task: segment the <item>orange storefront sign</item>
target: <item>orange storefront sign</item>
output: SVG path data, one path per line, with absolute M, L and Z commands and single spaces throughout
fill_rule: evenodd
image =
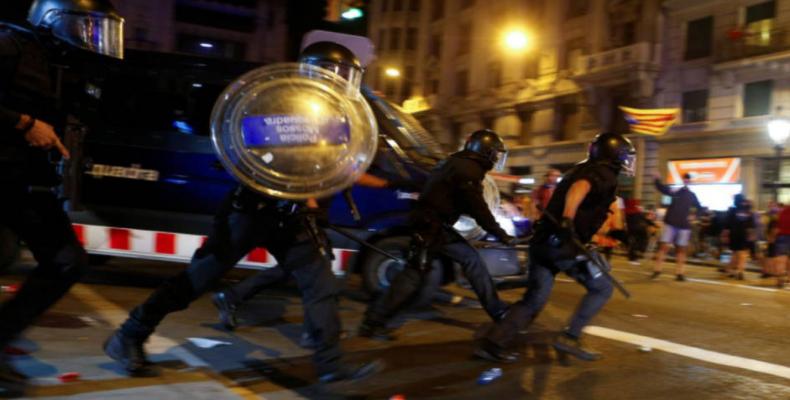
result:
M 681 160 L 671 161 L 668 162 L 669 175 L 668 178 L 669 184 L 682 184 L 682 176 L 688 172 L 691 177 L 691 183 L 696 184 L 718 184 L 739 183 L 740 179 L 740 158 L 713 158 L 711 159 Z

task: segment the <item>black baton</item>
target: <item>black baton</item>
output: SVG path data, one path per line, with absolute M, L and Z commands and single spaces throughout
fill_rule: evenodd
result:
M 613 276 L 599 258 L 593 256 L 587 248 L 578 238 L 573 235 L 570 236 L 571 241 L 583 255 L 598 266 L 602 273 L 627 299 L 631 297 L 630 292 L 626 289 L 622 283 Z M 543 215 L 547 217 L 551 223 L 559 227 L 561 226 L 557 219 L 547 211 L 543 210 Z

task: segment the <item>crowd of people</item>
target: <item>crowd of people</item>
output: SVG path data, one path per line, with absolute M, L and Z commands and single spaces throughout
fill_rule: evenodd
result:
M 691 176 L 687 173 L 683 178 L 683 186 L 674 189 L 660 182 L 659 178 L 655 177 L 657 190 L 671 199 L 667 207 L 643 206 L 641 200 L 634 198 L 619 198 L 610 208 L 608 217 L 592 240 L 608 260 L 616 250 L 625 253 L 631 265 L 640 265 L 648 253 L 653 253 L 653 280 L 662 274 L 662 266 L 668 254 L 673 253 L 676 266 L 675 275 L 676 281 L 685 281 L 685 265 L 688 257 L 707 263 L 718 263 L 720 272 L 729 278 L 744 280 L 747 265 L 751 263 L 759 266 L 761 278 L 776 278 L 776 287 L 783 288 L 787 284 L 790 268 L 787 264 L 790 250 L 790 206 L 772 200 L 764 210 L 755 210 L 753 201 L 740 194 L 734 195 L 732 205 L 727 211 L 717 211 L 703 207 L 689 187 Z M 530 196 L 522 196 L 515 200 L 525 217 L 537 220 L 561 176 L 560 171 L 552 168 L 545 173 L 543 182 L 535 188 Z

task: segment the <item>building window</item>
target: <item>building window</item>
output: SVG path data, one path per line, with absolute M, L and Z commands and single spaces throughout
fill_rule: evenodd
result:
M 388 97 L 393 97 L 395 93 L 395 83 L 392 79 L 388 79 L 385 84 L 385 95 Z
M 444 13 L 445 1 L 443 0 L 433 0 L 433 7 L 431 13 L 431 20 L 433 21 L 438 20 L 444 17 Z
M 455 95 L 463 97 L 467 95 L 468 91 L 468 70 L 461 70 L 456 72 L 456 76 Z
M 752 82 L 744 85 L 743 108 L 743 116 L 745 117 L 767 115 L 771 113 L 771 99 L 773 84 L 773 80 L 766 80 L 764 81 Z
M 583 16 L 587 14 L 589 5 L 589 0 L 568 0 L 567 5 L 566 15 L 566 19 L 569 19 Z
M 405 46 L 406 50 L 416 50 L 417 46 L 417 29 L 415 28 L 408 28 L 406 34 L 406 41 Z
M 420 0 L 410 0 L 409 5 L 409 11 L 416 12 L 420 10 Z
M 382 0 L 381 7 L 381 12 L 386 12 L 388 8 L 388 0 Z
M 496 88 L 501 86 L 502 80 L 502 63 L 499 61 L 494 61 L 489 63 L 488 67 L 487 82 L 487 87 L 492 88 Z
M 774 19 L 776 15 L 776 1 L 769 1 L 753 5 L 746 8 L 746 18 L 745 23 L 748 25 L 752 23 L 768 19 Z
M 756 4 L 747 8 L 745 21 L 746 31 L 745 45 L 750 46 L 768 46 L 772 44 L 777 44 L 777 38 L 773 36 L 780 32 L 774 32 L 774 20 L 776 12 L 776 5 L 774 0 L 762 3 Z
M 462 0 L 461 3 L 461 9 L 465 9 L 471 7 L 475 4 L 475 0 Z
M 406 99 L 411 97 L 413 93 L 413 86 L 415 75 L 415 68 L 412 66 L 407 66 L 405 69 L 405 75 L 402 81 L 401 94 L 402 98 Z
M 394 0 L 393 11 L 397 12 L 403 10 L 403 0 Z
M 393 28 L 392 27 L 390 36 L 389 49 L 392 50 L 397 50 L 400 48 L 401 34 L 401 28 Z
M 465 23 L 460 26 L 459 29 L 457 55 L 465 55 L 469 53 L 471 48 L 472 28 L 471 24 Z
M 583 55 L 585 54 L 585 38 L 576 38 L 566 41 L 565 46 L 565 52 L 563 60 L 563 68 L 573 71 L 580 70 L 582 66 L 581 64 Z
M 684 59 L 689 60 L 711 56 L 713 33 L 713 16 L 707 17 L 688 22 L 686 36 L 686 43 Z
M 701 122 L 707 120 L 707 112 L 708 90 L 696 90 L 682 93 L 682 117 L 684 123 Z
M 378 46 L 379 50 L 385 50 L 386 38 L 386 29 L 379 29 Z
M 429 56 L 437 58 L 437 59 L 441 57 L 441 50 L 442 42 L 440 34 L 435 34 L 431 36 L 429 48 Z

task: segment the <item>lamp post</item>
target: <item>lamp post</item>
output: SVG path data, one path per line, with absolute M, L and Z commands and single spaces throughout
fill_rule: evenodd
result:
M 786 141 L 790 135 L 790 121 L 780 118 L 771 120 L 768 124 L 768 132 L 771 139 L 774 143 L 774 147 L 776 154 L 776 163 L 777 178 L 774 184 L 774 200 L 778 202 L 779 198 L 779 184 L 781 180 L 782 152 L 783 152 Z

